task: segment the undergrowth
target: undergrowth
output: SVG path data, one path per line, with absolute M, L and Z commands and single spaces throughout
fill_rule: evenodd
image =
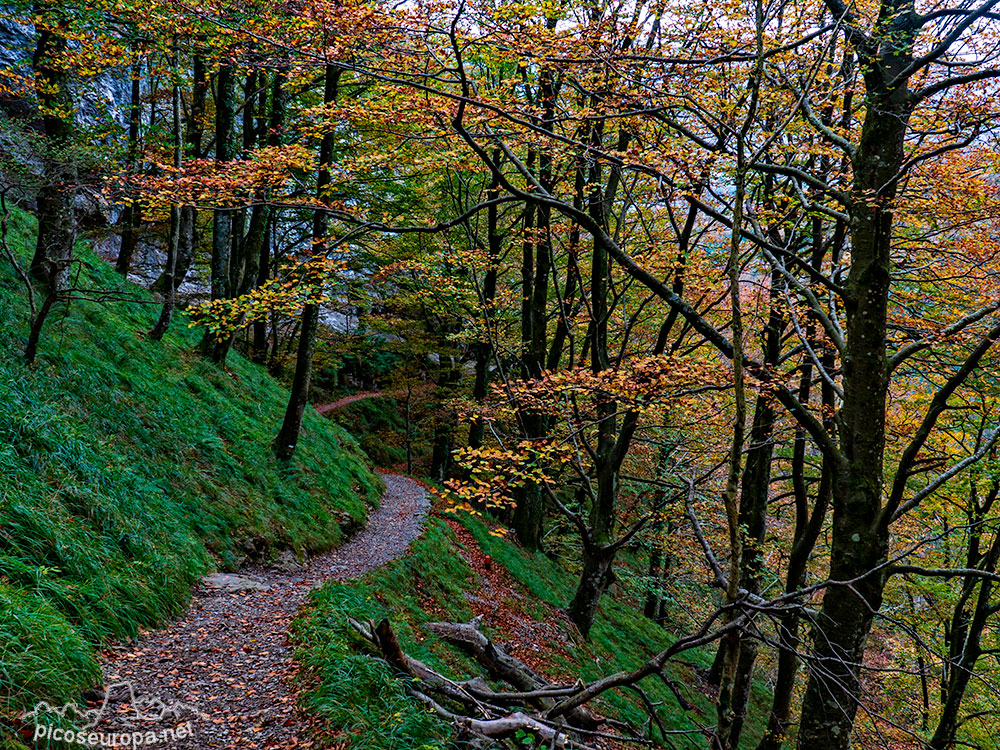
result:
M 288 548 L 309 552 L 335 546 L 349 529 L 360 524 L 382 485 L 349 433 L 309 411 L 294 462 L 283 466 L 269 449 L 287 401 L 287 392 L 257 366 L 233 352 L 223 370 L 194 353 L 199 336 L 182 313 L 161 343 L 144 339 L 160 310 L 150 296 L 80 245 L 78 286 L 120 299 L 100 301 L 77 300 L 55 308 L 46 327 L 37 364 L 27 367 L 21 353 L 27 333 L 28 307 L 24 287 L 8 260 L 0 257 L 0 747 L 16 747 L 16 715 L 39 699 L 67 701 L 101 680 L 94 647 L 111 639 L 126 638 L 183 610 L 193 581 L 214 567 L 233 569 L 248 557 Z M 34 243 L 34 219 L 24 212 L 13 212 L 8 242 L 23 266 Z
M 346 623 L 348 617 L 363 621 L 389 617 L 404 651 L 455 678 L 466 678 L 482 672 L 471 662 L 424 630 L 422 625 L 435 620 L 467 621 L 473 616 L 468 598 L 480 595 L 480 578 L 463 557 L 465 549 L 446 522 L 429 517 L 424 535 L 412 544 L 408 555 L 357 581 L 328 584 L 313 594 L 309 608 L 296 622 L 297 655 L 314 681 L 306 696 L 307 707 L 326 721 L 328 732 L 355 750 L 405 750 L 449 747 L 452 730 L 406 695 L 404 680 L 367 651 Z M 614 671 L 632 669 L 669 644 L 673 636 L 643 616 L 635 602 L 606 595 L 588 643 L 567 629 L 558 649 L 539 642 L 545 662 L 542 670 L 551 677 L 570 675 L 591 681 Z M 480 520 L 465 515 L 459 519 L 481 550 L 513 577 L 519 615 L 553 623 L 553 611 L 566 607 L 577 581 L 571 571 L 541 554 L 530 554 L 504 538 L 494 536 Z M 693 707 L 684 711 L 665 682 L 652 678 L 642 684 L 652 700 L 660 704 L 659 715 L 670 736 L 665 745 L 681 748 L 705 746 L 699 726 L 714 724 L 714 706 L 694 673 L 706 669 L 712 659 L 709 651 L 691 651 L 665 670 Z M 598 711 L 642 727 L 646 716 L 634 695 L 610 692 L 598 701 Z M 491 629 L 491 614 L 487 614 L 482 629 L 502 643 L 508 634 Z M 764 728 L 752 722 L 746 729 L 747 742 L 755 743 Z M 764 700 L 763 691 L 755 691 L 757 700 Z M 509 604 L 495 602 L 496 609 Z

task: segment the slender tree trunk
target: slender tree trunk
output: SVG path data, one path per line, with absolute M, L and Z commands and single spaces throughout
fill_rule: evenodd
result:
M 31 323 L 28 340 L 26 344 L 24 356 L 26 360 L 29 364 L 33 364 L 36 358 L 42 330 L 45 322 L 55 303 L 59 299 L 57 294 L 47 293 L 41 306 Z
M 585 638 L 589 637 L 600 599 L 614 579 L 612 568 L 618 548 L 614 541 L 617 513 L 620 468 L 628 451 L 638 420 L 638 414 L 632 411 L 624 413 L 619 430 L 618 405 L 610 394 L 602 394 L 597 397 L 597 443 L 594 453 L 594 471 L 596 475 L 596 490 L 588 516 L 588 529 L 584 539 L 581 578 L 568 610 L 569 616 Z M 608 349 L 609 289 L 611 270 L 609 250 L 595 236 L 593 245 L 589 292 L 591 319 L 589 329 L 591 371 L 596 375 L 609 369 L 611 365 Z M 588 212 L 607 232 L 610 222 L 610 207 L 620 181 L 620 171 L 614 167 L 610 173 L 607 186 L 603 187 L 601 164 L 595 159 L 588 175 Z M 593 126 L 592 141 L 599 149 L 604 143 L 604 121 L 598 121 Z M 619 131 L 618 146 L 623 151 L 627 146 L 629 135 L 623 127 Z
M 535 270 L 536 225 L 537 205 L 528 203 L 525 207 L 523 222 L 525 233 L 522 245 L 521 280 L 522 295 L 521 306 L 521 374 L 523 379 L 529 379 L 540 374 L 531 362 L 532 343 L 534 339 L 535 315 L 533 286 L 536 278 Z M 519 543 L 528 550 L 537 550 L 541 543 L 544 508 L 540 488 L 533 482 L 527 482 L 515 491 L 515 504 L 512 521 L 512 525 Z M 526 438 L 539 437 L 544 430 L 540 417 L 524 410 L 520 415 Z M 534 167 L 535 155 L 532 151 L 528 156 L 528 168 Z
M 185 136 L 189 154 L 192 159 L 202 158 L 203 154 L 202 146 L 206 103 L 207 77 L 204 57 L 196 51 L 193 59 L 191 104 L 185 127 Z M 198 241 L 197 218 L 197 209 L 193 206 L 182 206 L 179 239 L 174 277 L 174 288 L 178 289 L 183 282 L 193 262 Z M 151 286 L 151 290 L 163 294 L 166 288 L 166 271 L 164 271 Z
M 33 64 L 38 77 L 37 94 L 42 112 L 42 125 L 45 138 L 43 158 L 44 182 L 37 196 L 38 212 L 38 232 L 31 270 L 33 276 L 47 286 L 49 292 L 60 293 L 68 287 L 69 271 L 76 234 L 74 203 L 77 178 L 77 169 L 72 150 L 75 128 L 71 118 L 72 104 L 68 73 L 51 62 L 67 50 L 67 40 L 61 32 L 65 30 L 65 22 L 59 11 L 46 1 L 35 4 L 35 14 L 45 19 L 45 25 L 38 28 Z
M 262 365 L 266 363 L 268 355 L 268 321 L 273 319 L 269 317 L 255 320 L 252 325 L 253 333 L 253 361 Z M 265 232 L 264 243 L 261 253 L 261 260 L 258 272 L 257 287 L 262 286 L 267 283 L 270 273 L 270 261 L 275 219 L 274 213 L 272 212 Z
M 233 144 L 235 101 L 235 72 L 231 66 L 225 65 L 220 68 L 217 79 L 217 94 L 215 124 L 216 150 L 215 161 L 221 164 L 234 159 Z M 230 296 L 231 288 L 229 273 L 232 236 L 232 211 L 228 209 L 216 209 L 213 218 L 213 234 L 211 291 L 213 299 L 223 299 Z
M 492 338 L 493 316 L 493 304 L 496 292 L 499 264 L 502 251 L 502 238 L 499 232 L 498 223 L 499 211 L 497 205 L 491 205 L 487 210 L 487 241 L 489 266 L 484 278 L 480 302 L 484 311 L 487 336 Z M 473 389 L 473 398 L 478 403 L 485 401 L 489 386 L 489 369 L 493 354 L 492 340 L 477 342 L 475 350 L 475 377 Z M 485 432 L 485 421 L 476 418 L 470 426 L 468 442 L 470 448 L 476 449 L 482 446 Z M 492 200 L 498 198 L 500 186 L 499 179 L 495 174 L 487 191 L 487 199 Z M 494 163 L 500 165 L 501 153 L 498 149 L 493 156 Z
M 319 307 L 311 303 L 305 305 L 302 315 L 296 367 L 291 388 L 290 397 L 281 428 L 275 441 L 275 452 L 281 460 L 290 460 L 294 454 L 301 431 L 302 420 L 308 401 L 313 356 L 315 347 L 319 316 Z
M 289 460 L 293 456 L 301 430 L 301 425 L 305 407 L 308 401 L 313 358 L 318 328 L 319 308 L 316 303 L 308 302 L 304 306 L 296 364 L 289 402 L 282 425 L 275 441 L 275 450 L 280 459 Z M 320 169 L 318 174 L 316 191 L 317 199 L 322 202 L 328 200 L 327 191 L 332 179 L 330 169 L 334 157 L 335 135 L 328 131 L 322 138 L 319 156 Z M 313 252 L 320 256 L 325 255 L 328 241 L 327 235 L 329 230 L 327 213 L 323 211 L 316 211 L 313 220 Z M 336 101 L 341 69 L 329 64 L 325 72 L 324 103 L 331 104 Z
M 959 598 L 954 608 L 949 633 L 949 651 L 946 661 L 948 668 L 945 673 L 940 717 L 927 750 L 950 750 L 955 747 L 961 720 L 960 710 L 979 661 L 984 653 L 982 640 L 998 610 L 993 594 L 997 583 L 987 577 L 965 577 Z M 966 569 L 978 569 L 987 574 L 995 574 L 1000 563 L 1000 533 L 994 532 L 993 539 L 986 550 L 982 550 L 983 536 L 991 509 L 1000 493 L 1000 484 L 994 482 L 991 490 L 980 506 L 975 492 L 970 492 L 969 534 L 965 563 Z M 929 693 L 923 657 L 919 655 L 925 723 L 929 717 Z
M 66 22 L 59 9 L 46 2 L 37 2 L 34 15 L 44 21 L 38 25 L 36 47 L 33 60 L 38 82 L 36 90 L 42 114 L 42 123 L 45 140 L 43 148 L 43 184 L 37 196 L 38 231 L 35 250 L 30 269 L 31 275 L 44 286 L 45 299 L 32 323 L 24 357 L 30 363 L 34 363 L 44 323 L 53 306 L 65 297 L 69 287 L 70 268 L 76 239 L 75 194 L 78 176 L 75 157 L 72 153 L 75 129 L 72 117 L 73 105 L 68 73 L 51 63 L 67 49 Z
M 234 296 L 238 296 L 244 287 L 244 279 L 247 274 L 247 243 L 252 239 L 248 229 L 252 229 L 249 225 L 247 208 L 242 208 L 233 212 L 232 240 L 229 273 L 229 286 Z M 260 74 L 252 69 L 245 78 L 242 117 L 242 147 L 240 159 L 248 159 L 256 144 L 255 107 L 258 101 L 257 91 Z M 260 240 L 259 233 L 263 228 L 263 223 L 257 223 L 257 250 L 259 254 Z M 264 205 L 256 205 L 253 210 L 263 211 Z M 251 282 L 257 281 L 255 272 L 251 277 Z
M 169 328 L 175 308 L 176 292 L 175 278 L 181 231 L 181 207 L 173 202 L 170 209 L 170 231 L 168 239 L 165 296 L 160 316 L 149 334 L 151 340 L 159 341 Z M 180 56 L 177 38 L 174 38 L 174 63 L 172 93 L 172 116 L 174 148 L 173 167 L 179 171 L 183 163 L 183 145 L 182 138 L 180 88 L 178 78 L 180 74 Z
M 216 208 L 213 213 L 211 275 L 211 300 L 227 299 L 233 295 L 230 280 L 230 262 L 232 239 L 233 218 L 232 209 Z M 217 76 L 215 126 L 215 161 L 220 164 L 231 161 L 234 157 L 233 144 L 235 105 L 235 71 L 231 65 L 222 65 Z M 202 343 L 203 354 L 219 364 L 224 357 L 224 347 L 217 335 L 207 330 Z
M 451 476 L 452 455 L 454 440 L 454 436 L 457 425 L 456 415 L 443 402 L 439 395 L 434 424 L 434 434 L 432 452 L 431 476 L 439 482 L 443 482 Z M 437 389 L 446 397 L 460 381 L 461 375 L 461 369 L 453 362 L 446 374 L 439 383 Z
M 408 381 L 405 409 L 405 431 L 406 453 L 406 465 L 408 474 L 412 474 L 413 470 L 413 451 L 412 453 L 413 437 L 412 404 L 412 383 Z
M 662 570 L 663 553 L 661 540 L 656 537 L 650 556 L 648 571 L 648 577 L 650 581 L 650 587 L 647 593 L 643 608 L 643 614 L 647 619 L 656 620 L 662 595 L 660 587 L 663 579 Z M 657 521 L 653 528 L 653 532 L 657 537 L 662 531 L 662 521 Z
M 136 169 L 141 116 L 141 88 L 142 60 L 136 48 L 136 56 L 131 69 L 131 88 L 126 169 L 131 173 Z M 141 204 L 131 200 L 123 210 L 120 221 L 123 229 L 119 254 L 115 268 L 118 273 L 127 276 L 137 244 L 138 232 L 141 222 Z
M 745 462 L 740 484 L 739 525 L 745 541 L 740 570 L 740 587 L 751 596 L 760 592 L 760 576 L 763 569 L 762 546 L 765 536 L 773 451 L 772 435 L 775 419 L 775 411 L 770 394 L 760 393 L 756 398 Z M 729 733 L 730 747 L 738 747 L 747 712 L 758 648 L 758 639 L 751 626 L 739 633 L 738 662 L 734 679 L 731 705 L 732 717 Z M 785 325 L 778 293 L 783 284 L 781 274 L 776 270 L 772 273 L 769 295 L 770 310 L 764 333 L 764 361 L 769 366 L 775 366 L 779 358 L 781 339 Z
M 287 76 L 287 69 L 281 66 L 275 73 L 271 83 L 270 116 L 266 131 L 267 145 L 278 146 L 282 144 L 286 117 L 286 99 L 285 84 Z M 267 220 L 263 234 L 257 269 L 256 287 L 265 286 L 269 279 L 275 232 L 275 228 L 280 220 L 280 215 L 277 209 L 272 209 L 267 212 Z M 261 319 L 253 323 L 253 342 L 254 361 L 263 364 L 267 357 L 267 320 Z

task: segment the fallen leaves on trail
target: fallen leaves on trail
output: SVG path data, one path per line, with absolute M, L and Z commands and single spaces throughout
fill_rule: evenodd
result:
M 141 634 L 138 644 L 127 644 L 104 651 L 104 684 L 129 681 L 139 699 L 160 699 L 169 706 L 177 702 L 194 705 L 206 718 L 193 720 L 194 736 L 169 742 L 171 750 L 272 750 L 313 748 L 314 723 L 296 704 L 299 677 L 287 640 L 287 628 L 311 589 L 325 581 L 355 578 L 401 555 L 419 532 L 429 501 L 426 490 L 412 479 L 384 473 L 387 488 L 379 508 L 371 512 L 367 527 L 339 549 L 311 560 L 304 570 L 289 573 L 271 569 L 245 571 L 246 576 L 267 584 L 267 590 L 234 591 L 201 586 L 187 614 L 163 630 Z M 170 722 L 138 722 L 127 695 L 109 697 L 109 709 L 95 731 L 109 732 L 160 731 Z

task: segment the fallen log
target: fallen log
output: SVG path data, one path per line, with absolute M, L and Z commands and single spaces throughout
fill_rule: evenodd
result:
M 573 693 L 579 686 L 558 686 L 551 683 L 522 661 L 512 656 L 481 632 L 479 625 L 481 618 L 477 617 L 467 623 L 434 622 L 426 625 L 426 629 L 471 656 L 494 677 L 508 683 L 526 695 L 526 700 L 543 709 L 548 709 L 555 705 L 555 698 Z M 601 725 L 605 720 L 582 708 L 577 708 L 567 713 L 566 718 L 571 725 L 585 729 L 593 729 Z

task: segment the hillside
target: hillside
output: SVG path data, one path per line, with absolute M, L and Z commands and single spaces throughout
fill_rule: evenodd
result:
M 287 399 L 287 392 L 262 369 L 233 353 L 224 370 L 206 363 L 193 351 L 199 336 L 181 315 L 162 343 L 143 340 L 160 309 L 145 291 L 128 283 L 82 245 L 77 248 L 81 286 L 101 290 L 104 302 L 77 300 L 53 313 L 46 327 L 38 361 L 32 369 L 20 358 L 29 314 L 24 289 L 9 262 L 0 263 L 0 697 L 0 737 L 7 737 L 14 716 L 41 698 L 67 700 L 101 681 L 94 649 L 112 639 L 127 638 L 182 611 L 193 582 L 212 568 L 233 569 L 249 559 L 266 558 L 285 548 L 306 554 L 334 546 L 362 522 L 382 485 L 349 433 L 309 411 L 295 461 L 280 466 L 269 449 Z M 25 264 L 33 244 L 34 218 L 17 211 L 11 217 L 9 245 Z

